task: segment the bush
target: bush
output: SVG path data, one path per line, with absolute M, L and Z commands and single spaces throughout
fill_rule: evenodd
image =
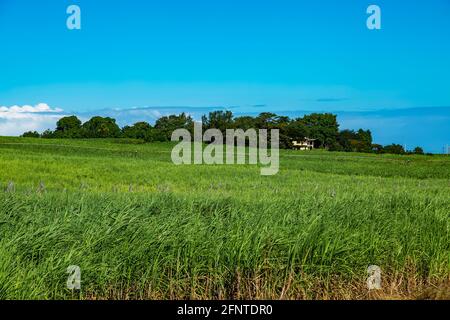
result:
M 413 151 L 414 154 L 423 155 L 424 155 L 424 150 L 420 147 L 416 147 Z
M 405 154 L 405 150 L 404 147 L 398 144 L 392 144 L 384 147 L 384 149 L 385 153 L 396 154 Z
M 33 138 L 39 138 L 40 136 L 41 135 L 37 132 L 35 131 L 27 131 L 29 132 L 25 132 L 22 136 L 22 137 Z
M 97 116 L 92 118 L 88 121 L 84 123 L 82 127 L 83 131 L 83 135 L 87 138 L 115 138 L 120 137 L 121 131 L 119 127 L 116 123 L 115 119 L 107 117 L 101 117 Z

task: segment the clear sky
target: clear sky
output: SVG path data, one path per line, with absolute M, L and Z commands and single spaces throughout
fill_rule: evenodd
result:
M 48 104 L 53 112 L 57 107 L 67 112 L 87 113 L 99 110 L 150 108 L 156 113 L 168 107 L 210 108 L 225 107 L 241 113 L 261 111 L 321 111 L 362 112 L 390 109 L 450 107 L 450 0 L 411 1 L 397 0 L 343 0 L 321 0 L 315 1 L 287 0 L 183 0 L 77 0 L 0 0 L 0 107 Z M 368 30 L 366 26 L 366 9 L 371 4 L 379 4 L 382 14 L 382 30 Z M 72 4 L 80 5 L 82 30 L 68 30 L 66 26 L 66 8 Z M 444 123 L 430 149 L 440 151 L 445 140 L 450 144 L 450 127 Z M 4 134 L 10 118 L 0 114 L 0 134 Z M 403 137 L 399 142 L 394 134 L 388 142 L 413 143 L 413 137 Z M 442 108 L 442 117 L 450 119 L 449 108 Z

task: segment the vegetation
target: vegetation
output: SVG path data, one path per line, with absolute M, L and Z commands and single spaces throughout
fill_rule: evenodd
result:
M 371 130 L 340 130 L 336 115 L 325 113 L 315 113 L 294 119 L 284 116 L 280 116 L 273 113 L 263 112 L 256 117 L 244 116 L 235 118 L 231 111 L 215 111 L 201 117 L 204 130 L 211 129 L 220 129 L 225 137 L 225 129 L 280 129 L 280 148 L 287 149 L 292 149 L 294 141 L 301 141 L 307 137 L 315 140 L 315 147 L 327 149 L 333 151 L 403 154 L 407 153 L 401 145 L 394 144 L 384 147 L 378 144 L 373 144 Z M 160 117 L 153 126 L 146 122 L 138 122 L 131 126 L 126 126 L 121 129 L 116 123 L 115 119 L 96 116 L 83 124 L 76 116 L 64 117 L 58 121 L 55 131 L 47 130 L 40 136 L 44 138 L 69 138 L 73 139 L 88 138 L 126 138 L 141 139 L 147 142 L 161 142 L 170 141 L 172 132 L 176 129 L 183 128 L 193 131 L 193 119 L 188 115 L 183 113 L 179 114 Z M 25 132 L 22 137 L 39 137 L 38 132 Z M 408 153 L 423 154 L 423 150 L 419 146 L 413 151 Z
M 39 138 L 40 136 L 40 134 L 36 131 L 27 131 L 29 132 L 25 132 L 22 136 L 22 137 L 29 138 Z
M 262 177 L 257 167 L 248 165 L 217 166 L 199 165 L 174 166 L 170 161 L 171 143 L 144 144 L 142 139 L 64 139 L 0 138 L 0 224 L 0 299 L 104 299 L 108 298 L 137 299 L 272 298 L 276 299 L 395 298 L 440 297 L 450 276 L 450 158 L 445 156 L 391 155 L 314 151 L 306 153 L 289 150 L 281 151 L 279 175 Z M 370 292 L 366 288 L 367 267 L 374 264 L 382 268 L 382 291 Z M 66 289 L 68 265 L 80 265 L 82 281 L 81 292 Z M 135 133 L 127 129 L 130 138 Z

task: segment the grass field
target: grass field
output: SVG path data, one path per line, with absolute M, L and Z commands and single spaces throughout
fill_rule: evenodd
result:
M 450 263 L 450 156 L 403 156 L 348 153 L 281 151 L 279 175 L 262 177 L 258 168 L 250 165 L 217 166 L 173 165 L 170 158 L 171 144 L 124 143 L 119 140 L 48 140 L 0 137 L 0 299 L 226 299 L 294 299 L 439 298 L 449 292 Z M 382 290 L 369 292 L 366 285 L 368 265 L 378 265 L 382 270 Z M 66 289 L 68 265 L 77 265 L 81 267 L 82 286 L 79 292 Z

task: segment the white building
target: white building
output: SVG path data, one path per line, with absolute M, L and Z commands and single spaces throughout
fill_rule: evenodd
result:
M 317 139 L 313 139 L 307 138 L 305 137 L 303 140 L 299 141 L 296 140 L 292 141 L 293 145 L 293 148 L 297 150 L 310 150 L 314 149 L 314 141 Z

